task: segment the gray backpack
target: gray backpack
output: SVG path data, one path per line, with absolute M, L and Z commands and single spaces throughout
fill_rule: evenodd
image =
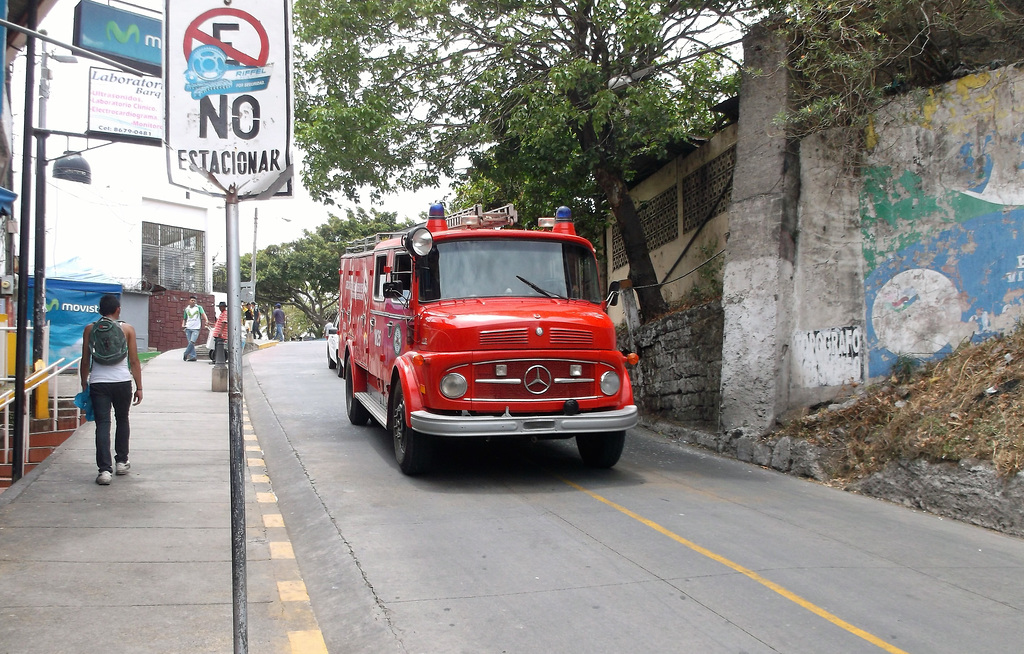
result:
M 127 339 L 119 324 L 107 317 L 103 317 L 92 325 L 89 342 L 92 360 L 97 363 L 104 365 L 113 365 L 122 361 L 127 357 L 128 351 Z

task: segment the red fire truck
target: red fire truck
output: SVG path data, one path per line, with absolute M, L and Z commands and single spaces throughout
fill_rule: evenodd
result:
M 612 467 L 621 456 L 626 430 L 636 424 L 638 416 L 626 367 L 636 363 L 636 354 L 626 356 L 616 349 L 615 330 L 604 309 L 618 298 L 616 283 L 606 299 L 602 296 L 594 247 L 575 233 L 569 208 L 561 207 L 554 218 L 539 218 L 540 231 L 514 228 L 518 216 L 511 204 L 485 213 L 480 206 L 446 216 L 443 205 L 432 205 L 427 223 L 400 233 L 381 234 L 350 244 L 341 257 L 338 354 L 339 372 L 345 376 L 346 411 L 353 425 L 366 425 L 371 418 L 391 432 L 399 468 L 406 474 L 420 474 L 429 468 L 438 437 L 561 439 L 575 437 L 582 460 L 591 467 Z

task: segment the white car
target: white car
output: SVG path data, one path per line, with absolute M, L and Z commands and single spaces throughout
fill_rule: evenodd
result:
M 337 369 L 339 372 L 339 376 L 343 376 L 343 366 L 340 365 L 338 352 L 339 344 L 339 339 L 336 326 L 330 323 L 325 326 L 325 336 L 327 343 L 327 363 L 329 369 Z

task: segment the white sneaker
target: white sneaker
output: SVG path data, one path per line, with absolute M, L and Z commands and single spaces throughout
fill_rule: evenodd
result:
M 110 471 L 100 471 L 96 479 L 96 483 L 100 485 L 110 485 L 112 477 Z
M 127 474 L 131 466 L 130 461 L 123 462 L 125 463 L 117 462 L 116 465 L 116 474 L 120 476 Z

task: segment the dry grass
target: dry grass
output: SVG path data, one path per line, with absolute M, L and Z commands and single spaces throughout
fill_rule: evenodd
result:
M 897 366 L 904 376 L 870 387 L 853 405 L 836 410 L 823 410 L 793 421 L 774 433 L 773 437 L 788 435 L 828 447 L 836 453 L 834 475 L 840 480 L 860 478 L 878 470 L 891 460 L 923 458 L 932 461 L 959 461 L 965 459 L 978 459 L 992 462 L 1001 475 L 1011 475 L 1024 469 L 1024 354 L 1024 329 L 1018 329 L 1013 334 L 981 343 L 965 345 L 940 362 L 925 365 L 911 373 L 906 365 Z

